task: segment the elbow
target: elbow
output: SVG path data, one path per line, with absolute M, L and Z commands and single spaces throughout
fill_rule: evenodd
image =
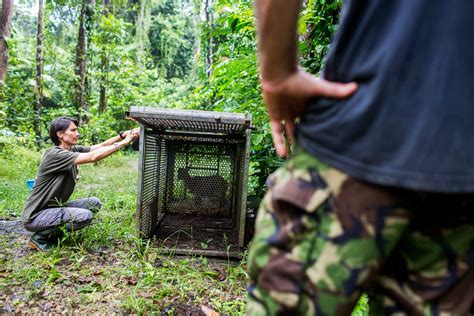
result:
M 92 163 L 94 163 L 100 160 L 101 160 L 101 158 L 99 154 L 92 154 L 90 158 L 89 157 L 89 162 Z

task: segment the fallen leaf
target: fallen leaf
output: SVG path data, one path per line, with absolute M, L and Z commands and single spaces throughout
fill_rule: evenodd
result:
M 99 275 L 103 273 L 103 271 L 99 269 L 98 269 L 94 271 L 93 274 L 94 275 Z
M 153 296 L 153 293 L 148 292 L 144 291 L 139 291 L 139 297 L 145 298 L 149 298 Z
M 5 303 L 3 307 L 3 311 L 7 313 L 13 313 L 13 310 L 11 306 L 7 303 Z
M 220 316 L 220 314 L 212 309 L 204 305 L 201 305 L 201 311 L 207 316 Z
M 126 278 L 125 279 L 125 283 L 128 285 L 136 285 L 137 283 L 137 279 L 136 279 L 132 277 L 128 277 Z
M 39 296 L 43 298 L 49 295 L 49 292 L 45 290 L 43 290 L 39 292 Z
M 51 309 L 52 305 L 52 304 L 48 302 L 49 303 L 45 303 L 43 306 L 43 311 L 47 312 L 48 311 Z

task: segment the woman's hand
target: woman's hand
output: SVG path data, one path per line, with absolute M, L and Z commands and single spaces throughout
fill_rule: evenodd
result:
M 125 138 L 131 134 L 135 134 L 139 135 L 140 133 L 140 128 L 135 128 L 130 130 L 124 131 L 122 134 L 124 138 L 125 136 Z
M 133 141 L 139 137 L 140 133 L 139 128 L 138 131 L 136 133 L 132 132 L 138 129 L 134 129 L 129 131 L 127 132 L 131 132 L 120 142 L 124 144 L 124 145 L 128 145 Z M 125 133 L 124 134 L 125 136 Z

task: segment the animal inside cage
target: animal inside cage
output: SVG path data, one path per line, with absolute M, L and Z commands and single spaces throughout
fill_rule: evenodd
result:
M 137 224 L 143 238 L 156 237 L 161 246 L 167 251 L 179 254 L 195 254 L 238 257 L 244 241 L 251 115 L 202 111 L 176 110 L 145 107 L 131 107 L 128 116 L 141 123 L 139 182 L 137 198 Z

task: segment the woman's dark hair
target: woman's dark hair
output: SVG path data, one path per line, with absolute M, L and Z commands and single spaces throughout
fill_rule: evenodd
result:
M 76 119 L 67 117 L 60 117 L 51 121 L 49 130 L 49 134 L 52 141 L 56 146 L 60 145 L 60 141 L 57 135 L 57 132 L 62 132 L 66 130 L 69 126 L 72 121 L 76 126 L 79 126 L 78 122 Z

